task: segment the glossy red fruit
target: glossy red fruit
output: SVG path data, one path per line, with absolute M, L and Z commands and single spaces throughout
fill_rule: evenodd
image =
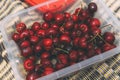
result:
M 48 59 L 41 59 L 41 64 L 44 68 L 50 66 L 48 67 L 52 67 L 52 64 L 50 60 Z
M 24 67 L 26 71 L 33 71 L 35 67 L 35 65 L 34 61 L 28 58 L 28 60 L 27 58 L 24 62 Z
M 41 29 L 37 31 L 36 35 L 40 38 L 44 38 L 46 35 L 46 31 Z
M 81 8 L 77 8 L 75 11 L 75 15 L 77 15 L 81 12 Z
M 51 26 L 51 28 L 56 29 L 54 30 L 59 30 L 59 26 L 57 24 L 53 23 Z
M 101 33 L 101 29 L 97 28 L 95 28 L 91 30 L 92 34 L 95 35 L 100 35 Z
M 64 22 L 65 18 L 64 14 L 60 13 L 59 13 L 55 15 L 55 22 L 59 24 L 62 24 L 60 23 Z
M 48 22 L 52 21 L 54 17 L 53 18 L 53 13 L 51 13 L 50 11 L 45 13 L 44 12 L 43 19 Z
M 43 22 L 42 25 L 42 27 L 41 28 L 45 30 L 49 28 L 49 24 L 47 22 Z
M 64 34 L 60 36 L 60 42 L 70 44 L 71 41 L 70 36 Z
M 57 35 L 57 31 L 53 28 L 48 28 L 50 29 L 46 30 L 46 35 L 49 36 L 53 36 L 53 37 Z
M 79 25 L 78 24 L 74 24 L 74 28 L 72 29 L 77 30 L 79 29 Z
M 71 14 L 67 12 L 65 12 L 64 15 L 65 15 L 65 19 L 68 20 L 71 18 Z
M 33 44 L 37 44 L 39 42 L 39 38 L 36 36 L 31 36 L 30 38 L 30 42 Z
M 33 30 L 29 29 L 29 35 L 32 36 L 36 33 L 33 32 Z
M 41 76 L 35 72 L 29 72 L 26 77 L 26 80 L 35 80 Z
M 26 25 L 25 24 L 21 22 L 22 23 L 17 24 L 16 27 L 17 32 L 20 33 L 24 31 L 26 29 Z
M 55 71 L 54 68 L 50 67 L 46 67 L 44 70 L 43 74 L 46 75 L 53 73 Z
M 79 40 L 79 46 L 82 48 L 87 48 L 87 42 L 85 37 L 81 37 Z
M 29 35 L 29 30 L 25 30 L 21 33 L 20 34 L 20 39 L 23 40 L 27 38 L 29 38 L 30 34 Z
M 42 49 L 41 45 L 38 44 L 34 46 L 34 52 L 36 53 L 38 53 L 43 50 Z
M 24 41 L 22 41 L 20 45 L 21 49 L 22 48 L 30 47 L 30 42 L 26 40 Z
M 65 65 L 61 63 L 57 63 L 55 66 L 55 69 L 58 70 L 59 70 L 65 67 Z
M 99 19 L 95 18 L 92 18 L 91 22 L 90 20 L 90 26 L 93 27 L 100 27 L 101 24 Z
M 50 38 L 46 38 L 44 39 L 43 40 L 43 46 L 46 50 L 50 50 L 51 49 L 53 44 L 53 40 Z
M 103 52 L 110 50 L 116 47 L 116 46 L 109 44 L 105 43 L 107 44 L 104 44 L 102 48 Z
M 41 28 L 41 24 L 38 22 L 34 22 L 31 28 L 32 30 L 36 32 L 37 31 Z
M 115 42 L 115 37 L 113 33 L 109 32 L 105 32 L 103 36 L 105 41 L 111 44 L 113 44 L 114 40 Z
M 88 8 L 89 12 L 93 13 L 97 11 L 97 7 L 96 3 L 92 2 L 90 4 L 89 2 Z
M 77 61 L 78 57 L 78 52 L 74 50 L 71 50 L 69 53 L 69 59 L 72 61 Z
M 18 33 L 14 33 L 12 36 L 12 38 L 15 42 L 19 42 L 20 38 L 20 35 Z
M 100 53 L 101 55 L 102 51 L 100 48 L 96 48 L 95 50 L 95 54 L 99 55 Z
M 69 55 L 65 54 L 60 53 L 60 55 L 59 53 L 57 57 L 60 62 L 66 66 L 68 65 L 68 56 Z
M 71 17 L 73 21 L 74 22 L 78 22 L 78 16 L 74 14 L 71 16 Z
M 22 49 L 21 48 L 21 52 L 22 56 L 27 57 L 31 55 L 32 55 L 33 51 L 31 47 L 27 47 Z
M 50 53 L 48 52 L 44 52 L 42 53 L 40 58 L 42 59 L 46 59 L 50 58 Z
M 79 15 L 79 20 L 81 21 L 86 20 L 89 16 L 89 14 L 87 10 L 82 10 Z
M 78 46 L 78 44 L 80 39 L 81 38 L 78 37 L 74 38 L 73 43 L 74 46 Z
M 66 20 L 65 27 L 66 30 L 71 30 L 73 28 L 74 24 L 72 20 L 68 20 L 67 22 Z
M 84 33 L 88 33 L 88 29 L 89 30 L 87 25 L 85 24 L 81 24 L 79 27 L 80 30 Z

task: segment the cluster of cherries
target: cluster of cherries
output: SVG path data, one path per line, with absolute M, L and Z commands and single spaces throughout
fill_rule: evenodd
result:
M 41 24 L 37 22 L 33 23 L 33 24 L 30 29 L 26 28 L 26 24 L 22 23 L 17 24 L 16 29 L 17 33 L 14 33 L 12 37 L 15 42 L 17 43 L 21 50 L 21 54 L 24 58 L 24 67 L 28 74 L 27 75 L 26 80 L 33 80 L 39 77 L 47 75 L 55 71 L 74 64 L 81 61 L 91 57 L 95 55 L 97 55 L 114 48 L 116 47 L 114 44 L 115 38 L 114 34 L 110 32 L 106 32 L 103 34 L 101 34 L 101 29 L 99 28 L 101 23 L 100 23 L 99 19 L 93 17 L 95 13 L 97 10 L 97 5 L 93 2 L 89 4 L 87 9 L 77 8 L 73 14 L 67 13 L 69 12 L 61 13 L 55 13 L 47 12 L 43 14 L 43 16 L 44 22 Z

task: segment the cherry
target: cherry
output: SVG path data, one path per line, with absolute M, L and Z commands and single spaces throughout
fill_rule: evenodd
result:
M 84 33 L 88 33 L 88 26 L 85 24 L 81 24 L 79 27 L 80 30 Z
M 42 49 L 41 45 L 38 44 L 34 46 L 34 52 L 37 53 L 41 52 L 42 50 Z
M 48 59 L 41 59 L 41 64 L 44 68 L 50 66 L 48 67 L 52 67 L 52 64 L 50 60 Z
M 17 24 L 16 27 L 17 32 L 20 33 L 24 31 L 26 29 L 26 25 L 25 24 L 21 22 L 22 23 Z
M 60 53 L 60 55 L 59 53 L 57 57 L 60 62 L 66 66 L 67 64 L 68 66 L 68 55 L 66 54 Z
M 31 55 L 32 55 L 33 51 L 31 47 L 27 47 L 22 49 L 21 48 L 21 52 L 22 56 L 27 57 Z
M 42 59 L 46 59 L 50 58 L 50 53 L 46 52 L 44 52 L 42 53 L 40 58 Z
M 29 29 L 29 35 L 31 36 L 35 35 L 34 34 L 33 30 Z
M 59 70 L 65 67 L 65 65 L 61 63 L 56 63 L 55 67 L 57 71 L 58 70 Z
M 67 35 L 64 34 L 60 36 L 60 42 L 69 44 L 71 41 L 70 37 Z
M 72 20 L 68 20 L 70 21 L 66 21 L 65 26 L 66 31 L 67 30 L 71 30 L 72 29 L 74 24 Z
M 59 24 L 62 24 L 60 23 L 64 22 L 65 18 L 64 14 L 59 13 L 55 15 L 55 22 Z
M 56 29 L 54 30 L 59 30 L 59 26 L 57 24 L 53 23 L 51 26 L 51 28 Z
M 53 44 L 53 40 L 50 38 L 46 38 L 44 39 L 43 40 L 43 46 L 46 50 L 50 50 L 51 49 Z
M 101 55 L 102 51 L 100 48 L 96 48 L 95 50 L 95 54 L 99 55 L 100 53 Z
M 35 80 L 41 76 L 35 72 L 31 72 L 27 74 L 26 79 L 27 80 Z
M 30 38 L 30 42 L 33 44 L 37 44 L 39 42 L 39 38 L 36 36 L 31 36 Z
M 25 30 L 21 33 L 20 34 L 20 39 L 23 40 L 29 37 L 30 35 L 29 34 L 29 30 Z
M 53 13 L 49 12 L 45 12 L 47 13 L 44 13 L 43 18 L 45 21 L 49 22 L 53 20 Z
M 100 35 L 101 33 L 101 29 L 97 28 L 95 28 L 91 30 L 92 34 L 95 35 Z
M 53 42 L 55 46 L 56 45 L 60 42 L 59 41 L 58 37 L 54 37 L 56 38 L 53 38 Z
M 89 14 L 87 10 L 82 10 L 79 15 L 79 20 L 82 21 L 86 20 L 89 16 Z
M 36 32 L 37 31 L 41 28 L 41 24 L 38 22 L 34 22 L 31 28 L 32 30 Z
M 43 74 L 46 75 L 50 74 L 54 72 L 54 68 L 50 67 L 46 67 L 44 70 Z
M 74 14 L 71 16 L 71 17 L 73 21 L 74 22 L 78 22 L 78 16 Z
M 89 50 L 94 48 L 94 45 L 91 43 L 90 42 L 87 46 L 88 51 Z
M 81 37 L 79 40 L 79 43 L 78 43 L 81 48 L 87 48 L 87 42 L 85 37 Z
M 24 68 L 28 71 L 33 71 L 35 67 L 34 62 L 34 61 L 30 59 L 26 59 L 24 62 Z
M 74 50 L 71 50 L 69 53 L 69 57 L 71 61 L 77 61 L 78 57 L 78 52 Z
M 50 29 L 46 30 L 46 35 L 49 36 L 56 36 L 57 35 L 57 31 L 53 28 L 48 28 Z
M 96 3 L 92 2 L 90 4 L 89 2 L 88 9 L 91 13 L 93 13 L 97 11 L 97 7 Z
M 19 42 L 20 38 L 20 35 L 18 33 L 14 33 L 12 36 L 12 38 L 15 42 Z
M 72 29 L 77 30 L 79 29 L 79 25 L 78 24 L 74 24 L 74 28 Z
M 105 41 L 111 44 L 113 44 L 113 43 L 115 40 L 115 36 L 110 32 L 105 32 L 103 36 Z
M 82 9 L 81 8 L 77 8 L 75 11 L 75 15 L 78 15 L 81 11 Z
M 70 19 L 71 15 L 70 13 L 66 12 L 63 14 L 65 15 L 65 19 L 68 20 Z
M 43 22 L 42 25 L 42 29 L 46 29 L 45 30 L 49 28 L 49 24 L 47 22 Z
M 110 50 L 116 47 L 117 46 L 112 45 L 105 43 L 107 44 L 104 44 L 102 48 L 103 52 Z
M 26 40 L 24 41 L 22 41 L 20 45 L 21 49 L 22 48 L 30 47 L 30 42 Z
M 95 18 L 92 18 L 91 22 L 90 20 L 90 26 L 92 27 L 96 27 L 94 28 L 99 27 L 100 27 L 101 23 L 100 23 L 99 19 Z
M 73 43 L 74 46 L 78 46 L 78 44 L 80 39 L 81 38 L 78 37 L 74 38 Z
M 39 38 L 44 38 L 46 35 L 46 31 L 41 29 L 36 32 L 38 33 L 36 33 Z

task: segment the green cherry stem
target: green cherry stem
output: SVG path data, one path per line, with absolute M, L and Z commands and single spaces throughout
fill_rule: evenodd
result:
M 68 54 L 69 52 L 66 50 L 64 50 L 60 48 L 56 48 L 54 49 L 59 50 L 64 52 Z
M 92 39 L 87 42 L 89 42 L 93 41 L 98 35 L 97 33 Z

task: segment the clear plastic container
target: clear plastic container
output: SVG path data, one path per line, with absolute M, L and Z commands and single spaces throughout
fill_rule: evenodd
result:
M 9 60 L 13 70 L 16 80 L 23 80 L 25 79 L 25 75 L 26 73 L 24 69 L 22 64 L 23 62 L 21 57 L 20 56 L 20 51 L 18 47 L 15 42 L 11 39 L 11 36 L 15 30 L 15 25 L 20 22 L 24 22 L 29 28 L 35 21 L 41 22 L 43 21 L 42 18 L 42 14 L 39 10 L 38 12 L 38 8 L 55 2 L 58 0 L 49 0 L 49 1 L 27 9 L 17 13 L 16 14 L 7 16 L 1 23 L 0 28 L 1 31 L 3 36 L 5 48 L 6 48 Z M 61 77 L 76 71 L 88 66 L 95 63 L 102 61 L 119 53 L 120 51 L 120 32 L 120 24 L 119 22 L 113 15 L 102 1 L 103 0 L 93 0 L 98 6 L 98 10 L 95 16 L 97 18 L 99 18 L 102 24 L 101 26 L 103 26 L 109 24 L 113 25 L 114 26 L 110 26 L 103 28 L 102 27 L 102 32 L 108 31 L 110 32 L 114 32 L 116 39 L 115 43 L 117 46 L 117 47 L 113 49 L 101 54 L 88 59 L 80 62 L 76 64 L 65 68 L 55 72 L 51 74 L 44 77 L 37 79 L 40 80 L 54 80 Z M 72 13 L 77 7 L 83 6 L 91 2 L 92 2 L 92 0 L 75 0 L 75 3 L 73 5 L 69 6 L 69 8 L 65 10 Z M 82 5 L 80 4 L 82 3 Z M 83 2 L 84 1 L 84 4 Z

